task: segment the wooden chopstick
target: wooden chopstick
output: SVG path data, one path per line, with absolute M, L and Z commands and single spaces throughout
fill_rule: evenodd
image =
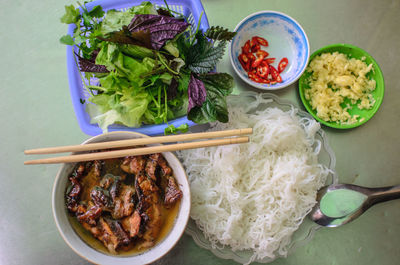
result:
M 24 165 L 43 164 L 66 163 L 108 159 L 128 156 L 143 155 L 155 153 L 191 149 L 203 147 L 209 147 L 213 146 L 234 144 L 245 143 L 249 141 L 248 135 L 243 137 L 239 137 L 219 139 L 201 141 L 166 145 L 155 146 L 129 149 L 110 151 L 94 153 L 65 156 L 33 160 L 25 161 Z
M 166 143 L 171 142 L 195 140 L 213 138 L 219 138 L 231 136 L 236 136 L 243 135 L 252 134 L 252 128 L 245 128 L 243 129 L 238 129 L 221 131 L 207 132 L 186 134 L 165 136 L 151 137 L 140 138 L 124 140 L 112 141 L 97 143 L 93 143 L 82 145 L 75 145 L 43 148 L 26 150 L 23 152 L 26 154 L 47 154 L 67 152 L 75 152 L 96 150 L 105 149 L 111 149 L 115 148 L 126 147 L 159 143 Z

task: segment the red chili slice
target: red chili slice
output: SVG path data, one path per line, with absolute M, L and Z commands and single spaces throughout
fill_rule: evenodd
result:
M 268 43 L 268 41 L 261 37 L 257 36 L 253 37 L 253 39 L 255 39 L 259 45 L 266 46 L 270 45 Z
M 268 66 L 267 67 L 270 65 L 266 62 L 268 61 L 263 60 L 260 64 L 260 65 L 264 66 Z
M 260 46 L 261 45 L 257 44 L 252 47 L 251 48 L 251 52 L 255 53 L 256 52 L 260 50 Z
M 242 52 L 245 53 L 250 53 L 251 49 L 250 42 L 249 39 L 242 48 Z
M 270 82 L 268 79 L 262 78 L 262 83 L 269 84 Z
M 284 59 L 283 57 L 279 63 L 278 67 L 278 71 L 279 73 L 283 72 L 288 64 L 288 60 L 285 56 Z
M 266 79 L 268 78 L 269 72 L 269 67 L 267 66 L 259 65 L 256 70 L 257 70 L 257 73 L 261 78 Z
M 279 73 L 276 79 L 276 82 L 281 83 L 283 81 L 281 76 L 280 77 Z
M 252 37 L 252 39 L 250 41 L 251 47 L 252 47 L 257 44 L 259 44 L 256 37 Z
M 247 71 L 246 68 L 246 64 L 243 60 L 242 58 L 243 54 L 240 54 L 238 57 L 238 59 L 243 68 L 243 69 Z
M 264 55 L 264 57 L 266 57 L 270 54 L 269 53 L 265 51 L 260 49 L 260 51 L 259 49 L 256 53 L 256 56 Z
M 249 71 L 250 69 L 250 61 L 246 54 L 242 54 L 244 53 L 240 54 L 238 58 L 241 64 L 245 71 Z
M 265 63 L 272 64 L 275 62 L 275 58 L 266 58 L 263 60 L 267 62 Z
M 251 65 L 256 59 L 256 58 L 253 53 L 250 53 L 246 54 L 249 59 Z
M 248 72 L 248 75 L 251 80 L 258 83 L 262 82 L 262 80 L 259 76 L 258 77 L 256 73 L 252 72 Z
M 256 59 L 253 63 L 252 61 L 251 67 L 254 68 L 255 68 L 260 65 L 260 64 L 263 60 L 265 56 L 261 54 L 259 56 L 258 55 Z
M 282 79 L 278 71 L 279 70 L 275 70 L 277 69 L 271 65 L 270 66 L 270 70 L 273 81 L 280 82 L 278 83 L 282 82 Z
M 260 49 L 260 46 L 256 39 L 256 38 L 253 37 L 250 41 L 250 46 L 251 52 L 255 52 Z

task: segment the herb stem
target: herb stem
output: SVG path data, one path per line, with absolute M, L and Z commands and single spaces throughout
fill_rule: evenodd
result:
M 160 61 L 167 69 L 167 70 L 176 75 L 179 75 L 179 73 L 171 69 L 166 62 L 165 63 L 160 53 L 157 53 L 157 55 Z
M 93 96 L 94 96 L 94 95 L 91 89 L 87 86 L 84 78 L 80 70 L 79 69 L 79 65 L 75 55 L 74 48 L 74 46 L 71 46 L 72 52 L 73 57 L 77 68 L 82 81 L 83 85 L 88 92 Z
M 195 37 L 197 34 L 200 28 L 200 25 L 203 14 L 203 10 L 200 15 L 200 16 L 197 26 L 195 34 L 194 34 L 191 42 L 190 45 L 191 46 L 193 45 L 195 40 L 196 40 L 196 37 Z
M 164 90 L 164 97 L 165 111 L 164 122 L 167 122 L 168 104 L 167 106 L 167 93 L 166 86 L 163 86 Z
M 161 86 L 159 86 L 158 89 L 158 112 L 157 110 L 158 116 L 160 116 L 161 110 Z
M 152 99 L 152 100 L 158 109 L 159 107 L 158 102 L 156 101 L 152 93 L 151 92 L 149 93 Z

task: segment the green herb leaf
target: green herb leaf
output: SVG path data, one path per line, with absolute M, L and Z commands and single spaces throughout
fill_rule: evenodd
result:
M 60 41 L 60 43 L 67 45 L 74 45 L 75 43 L 73 38 L 68 34 L 67 34 L 63 36 L 62 36 L 59 41 Z
M 205 36 L 210 39 L 220 41 L 230 41 L 236 34 L 236 32 L 231 32 L 227 29 L 219 26 L 212 26 L 206 31 Z
M 228 122 L 229 118 L 226 100 L 226 96 L 231 93 L 234 85 L 233 77 L 228 74 L 224 73 L 209 73 L 211 74 L 200 75 L 198 79 L 202 80 L 205 86 L 207 94 L 206 100 L 201 107 L 197 106 L 191 109 L 188 115 L 188 118 L 193 121 L 200 124 L 209 122 L 213 122 L 217 120 L 221 122 Z
M 217 63 L 223 56 L 226 44 L 225 40 L 221 42 L 214 48 L 212 43 L 208 41 L 200 30 L 196 35 L 197 43 L 190 49 L 187 60 L 188 68 L 195 73 L 202 74 L 207 73 L 214 69 Z
M 99 18 L 103 17 L 105 13 L 102 8 L 101 6 L 95 6 L 89 13 L 90 16 L 93 17 Z
M 189 128 L 188 124 L 183 124 L 177 127 L 177 128 L 172 124 L 171 124 L 163 130 L 165 135 L 177 134 L 178 132 L 185 133 L 189 130 Z
M 86 27 L 90 27 L 91 25 L 91 18 L 92 20 L 91 16 L 87 13 L 85 11 L 82 15 L 83 21 L 84 26 Z
M 68 5 L 70 6 L 65 6 L 65 14 L 61 17 L 60 21 L 63 23 L 68 24 L 75 23 L 79 20 L 80 16 L 80 14 L 79 9 L 74 7 L 73 5 Z
M 204 124 L 210 122 L 215 122 L 217 119 L 217 115 L 215 107 L 213 103 L 207 98 L 206 100 L 201 107 L 196 106 L 190 110 L 188 114 L 188 118 L 196 123 L 200 124 Z
M 231 94 L 234 86 L 234 80 L 232 76 L 226 73 L 208 73 L 210 74 L 205 74 L 199 75 L 199 79 L 203 81 L 203 82 L 206 86 L 206 88 L 211 86 L 218 89 L 224 96 Z

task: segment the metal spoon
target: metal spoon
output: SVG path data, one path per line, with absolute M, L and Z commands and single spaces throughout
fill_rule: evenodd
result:
M 318 192 L 317 197 L 317 203 L 314 207 L 310 213 L 310 217 L 313 221 L 322 226 L 331 227 L 336 227 L 348 223 L 352 221 L 358 217 L 368 209 L 375 204 L 387 201 L 396 199 L 400 199 L 400 185 L 387 187 L 375 188 L 370 188 L 362 187 L 350 184 L 335 184 L 328 186 L 324 187 Z M 360 193 L 366 195 L 364 202 L 358 208 L 353 211 L 342 216 L 338 216 L 332 217 L 326 215 L 320 208 L 320 204 L 323 197 L 330 192 L 334 191 L 335 190 L 343 189 L 355 191 Z

